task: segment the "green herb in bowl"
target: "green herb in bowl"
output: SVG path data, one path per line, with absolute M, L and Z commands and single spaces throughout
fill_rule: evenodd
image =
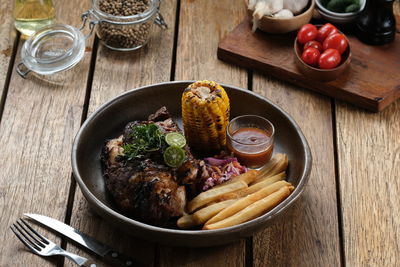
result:
M 360 1 L 358 0 L 321 0 L 320 2 L 324 7 L 333 12 L 342 13 L 346 13 L 355 12 L 359 10 L 360 10 Z

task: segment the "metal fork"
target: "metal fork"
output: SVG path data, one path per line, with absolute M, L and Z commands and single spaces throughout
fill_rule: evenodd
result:
M 13 224 L 10 228 L 23 244 L 27 247 L 34 253 L 41 256 L 47 256 L 60 255 L 64 256 L 68 258 L 74 262 L 79 266 L 92 267 L 96 267 L 96 264 L 85 258 L 70 252 L 66 251 L 34 230 L 26 221 L 21 218 L 20 220 Z

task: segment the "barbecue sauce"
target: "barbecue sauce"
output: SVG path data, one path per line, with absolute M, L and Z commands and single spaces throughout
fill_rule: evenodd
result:
M 239 161 L 248 167 L 256 168 L 261 166 L 270 160 L 273 150 L 273 138 L 271 137 L 272 133 L 266 131 L 261 129 L 248 127 L 249 128 L 241 128 L 232 134 L 232 138 L 228 140 L 227 144 L 229 149 L 232 151 Z

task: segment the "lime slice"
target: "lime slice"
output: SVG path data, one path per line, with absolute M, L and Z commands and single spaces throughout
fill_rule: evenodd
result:
M 163 156 L 164 158 L 164 162 L 169 166 L 175 168 L 179 167 L 184 161 L 186 157 L 185 152 L 182 148 L 174 146 L 169 146 L 165 151 Z
M 170 132 L 172 133 L 168 133 L 165 137 L 165 141 L 166 141 L 168 145 L 172 146 L 176 146 L 177 147 L 182 148 L 186 145 L 186 141 L 185 137 L 181 134 L 176 132 Z

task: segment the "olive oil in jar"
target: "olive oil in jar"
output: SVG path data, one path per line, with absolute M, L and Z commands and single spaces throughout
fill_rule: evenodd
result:
M 24 35 L 31 36 L 34 32 L 43 27 L 49 25 L 53 23 L 55 16 L 55 12 L 52 0 L 15 0 L 14 16 L 16 29 Z

